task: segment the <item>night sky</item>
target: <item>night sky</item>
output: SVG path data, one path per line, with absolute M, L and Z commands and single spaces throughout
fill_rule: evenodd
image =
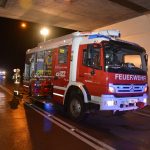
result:
M 23 73 L 24 69 L 25 55 L 27 49 L 31 48 L 36 47 L 38 43 L 43 41 L 43 37 L 40 34 L 40 30 L 43 25 L 32 23 L 26 22 L 27 23 L 27 27 L 23 29 L 22 27 L 21 29 L 21 22 L 23 22 L 25 21 L 9 19 L 5 18 L 0 18 L 0 44 L 1 42 L 0 49 L 0 70 L 3 69 L 7 71 L 8 76 L 11 76 L 14 68 L 19 68 L 21 69 L 21 73 Z M 49 28 L 50 32 L 48 37 L 47 38 L 47 39 L 51 39 L 57 37 L 74 32 L 73 30 L 65 29 L 56 27 L 46 26 Z

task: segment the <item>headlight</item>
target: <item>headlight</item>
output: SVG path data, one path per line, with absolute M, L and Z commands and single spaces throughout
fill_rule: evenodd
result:
M 114 106 L 115 105 L 115 101 L 111 100 L 110 100 L 106 102 L 108 106 Z
M 111 93 L 115 93 L 115 88 L 111 86 L 109 88 L 109 92 Z
M 143 102 L 146 103 L 147 103 L 147 98 L 144 98 Z
M 144 92 L 147 92 L 148 87 L 146 85 L 144 88 Z
M 4 71 L 1 73 L 4 75 L 6 75 L 6 72 Z

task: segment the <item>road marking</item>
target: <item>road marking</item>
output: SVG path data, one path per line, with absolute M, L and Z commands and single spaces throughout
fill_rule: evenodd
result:
M 31 108 L 38 113 L 49 120 L 50 121 L 52 122 L 63 129 L 71 134 L 85 143 L 97 150 L 102 150 L 106 149 L 107 150 L 115 150 L 114 148 L 98 140 L 91 136 L 72 126 L 58 118 L 47 112 L 46 112 L 43 110 L 39 108 L 38 108 L 39 110 L 36 109 L 32 107 L 33 105 L 29 103 L 25 103 L 27 106 Z M 11 95 L 13 95 L 11 91 L 8 89 L 0 85 L 0 88 L 4 90 L 6 92 Z M 35 105 L 34 107 L 36 107 Z M 43 112 L 45 113 L 42 113 Z
M 133 113 L 138 114 L 146 117 L 150 117 L 150 114 L 143 113 L 141 112 L 137 112 L 137 111 Z
M 97 150 L 114 150 L 116 149 L 99 140 L 87 134 L 71 125 L 58 118 L 51 114 L 32 104 L 33 105 L 29 105 L 31 104 L 26 102 L 25 104 L 32 109 L 55 124 L 60 127 L 64 130 L 71 134 L 85 143 Z
M 26 105 L 31 108 L 35 111 L 55 124 L 60 127 L 74 136 L 87 144 L 97 150 L 105 150 L 103 149 L 110 150 L 114 150 L 116 149 L 99 140 L 89 135 L 69 124 L 60 119 L 49 113 L 39 108 L 38 108 L 39 110 L 36 109 L 32 107 L 33 105 L 33 104 L 25 102 Z M 0 84 L 0 88 L 6 92 L 10 95 L 12 96 L 13 95 L 12 91 L 5 87 L 1 85 Z M 150 114 L 148 114 L 140 112 L 135 111 L 134 113 L 137 114 L 148 117 L 150 117 Z M 36 107 L 38 106 L 33 106 Z M 42 113 L 43 112 L 45 113 Z
M 60 97 L 64 97 L 64 95 L 56 93 L 53 93 L 53 95 L 60 96 Z

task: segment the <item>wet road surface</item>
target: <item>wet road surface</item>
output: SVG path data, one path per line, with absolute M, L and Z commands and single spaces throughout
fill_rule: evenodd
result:
M 11 109 L 10 106 L 10 102 L 13 96 L 4 91 L 0 89 L 0 149 L 3 150 L 24 150 L 28 150 L 32 149 L 32 147 L 29 130 L 28 129 L 27 120 L 22 105 L 19 105 L 18 109 Z
M 4 85 L 0 85 L 0 149 L 5 150 L 66 150 L 66 149 L 70 150 L 77 149 L 81 150 L 86 149 L 93 150 L 93 148 L 88 145 L 77 138 L 66 132 L 62 129 L 53 123 L 30 108 L 25 105 L 24 104 L 23 100 L 21 100 L 19 105 L 17 109 L 11 109 L 10 105 L 10 101 L 12 101 L 13 95 L 10 93 L 13 93 L 9 90 L 13 88 L 7 89 Z
M 59 126 L 51 120 L 51 116 L 47 115 L 47 117 L 40 114 L 45 114 L 42 112 L 38 113 L 24 101 L 29 101 L 29 99 L 26 95 L 21 101 L 17 109 L 10 109 L 10 102 L 12 99 L 11 90 L 12 88 L 7 85 L 1 85 L 0 88 L 0 149 L 9 150 L 46 150 L 76 150 L 74 149 L 90 150 L 94 149 L 94 148 L 79 138 L 72 134 L 68 132 L 63 128 Z M 148 106 L 143 110 L 136 112 L 130 112 L 122 116 L 117 116 L 105 117 L 100 115 L 99 113 L 95 114 L 90 114 L 84 121 L 76 123 L 67 118 L 62 111 L 58 111 L 54 108 L 49 111 L 47 110 L 50 114 L 66 123 L 70 125 L 82 136 L 83 133 L 91 137 L 96 141 L 100 142 L 105 145 L 102 149 L 111 149 L 111 147 L 115 149 L 122 150 L 150 150 L 150 107 Z M 35 106 L 46 110 L 46 108 L 41 104 L 36 103 Z M 104 147 L 108 144 L 108 148 Z M 58 122 L 58 123 L 62 125 L 62 123 Z M 97 148 L 101 149 L 101 147 Z M 89 140 L 89 138 L 86 139 Z

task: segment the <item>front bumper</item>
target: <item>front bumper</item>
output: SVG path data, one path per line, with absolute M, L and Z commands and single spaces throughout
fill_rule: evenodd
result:
M 100 110 L 106 110 L 121 111 L 135 110 L 139 108 L 142 108 L 147 105 L 148 94 L 147 96 L 147 94 L 143 94 L 143 96 L 137 97 L 118 97 L 120 98 L 113 96 L 115 95 L 102 95 L 100 103 Z

